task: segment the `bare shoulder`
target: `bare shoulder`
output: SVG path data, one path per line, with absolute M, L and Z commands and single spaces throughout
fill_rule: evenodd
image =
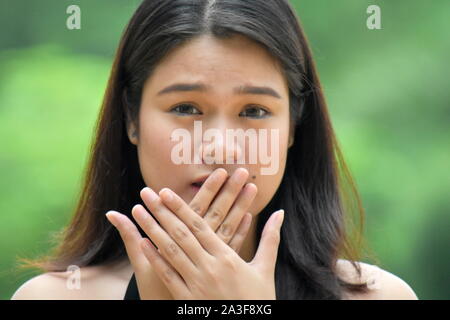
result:
M 352 264 L 347 260 L 339 259 L 337 263 L 337 271 L 341 279 L 354 284 L 361 283 L 366 283 L 370 289 L 368 293 L 362 294 L 349 293 L 346 295 L 346 299 L 357 300 L 418 300 L 417 296 L 410 286 L 403 280 L 399 277 L 374 265 L 362 262 L 357 262 L 361 269 L 361 276 L 359 277 L 357 272 Z
M 18 288 L 11 298 L 13 300 L 33 300 L 37 299 L 42 300 L 110 300 L 123 299 L 129 279 L 131 278 L 132 270 L 129 265 L 119 264 L 103 265 L 82 267 L 78 269 L 75 268 L 65 272 L 51 272 L 40 274 L 28 280 Z

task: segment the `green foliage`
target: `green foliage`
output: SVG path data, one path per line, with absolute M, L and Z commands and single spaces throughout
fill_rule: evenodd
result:
M 81 179 L 95 122 L 108 76 L 110 61 L 104 58 L 86 55 L 73 55 L 57 47 L 51 46 L 43 46 L 26 49 L 5 51 L 1 55 L 1 69 L 4 70 L 0 87 L 0 133 L 3 138 L 0 157 L 1 178 L 0 183 L 0 255 L 1 279 L 0 288 L 8 288 L 7 292 L 1 290 L 2 297 L 7 298 L 18 284 L 16 277 L 10 278 L 6 277 L 12 270 L 14 257 L 42 253 L 49 247 L 49 231 L 56 231 L 68 221 L 81 185 Z

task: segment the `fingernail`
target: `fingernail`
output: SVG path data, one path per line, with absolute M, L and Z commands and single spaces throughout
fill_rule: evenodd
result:
M 105 215 L 110 223 L 114 225 L 116 228 L 118 222 L 114 219 L 114 215 L 115 211 L 109 210 L 111 211 L 108 211 Z
M 224 173 L 227 179 L 229 176 L 228 171 L 224 168 L 220 168 L 217 170 L 224 171 Z
M 246 186 L 248 188 L 252 188 L 256 190 L 257 190 L 257 186 L 253 183 L 247 183 Z
M 277 215 L 276 220 L 279 228 L 280 228 L 284 220 L 284 211 L 283 209 L 279 209 L 281 210 L 277 211 Z
M 170 201 L 174 198 L 173 197 L 171 190 L 167 188 L 163 188 L 160 192 L 160 194 L 165 200 Z
M 223 168 L 220 168 L 216 170 L 215 173 L 212 178 L 213 180 L 217 180 L 221 177 L 224 176 L 226 179 L 228 176 L 228 175 L 227 171 Z
M 147 188 L 148 192 L 149 200 L 152 201 L 156 200 L 158 198 L 158 194 L 150 188 L 149 187 L 145 187 L 146 190 Z
M 238 168 L 236 171 L 234 179 L 238 182 L 243 180 L 247 177 L 248 173 L 248 171 L 244 168 Z
M 141 210 L 140 209 L 141 204 L 137 204 L 132 208 L 132 212 L 137 218 L 135 219 L 138 219 L 142 221 L 146 216 L 146 214 Z

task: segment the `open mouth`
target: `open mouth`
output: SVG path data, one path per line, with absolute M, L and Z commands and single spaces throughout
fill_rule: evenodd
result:
M 198 191 L 204 183 L 207 180 L 211 173 L 207 174 L 205 174 L 196 178 L 191 184 L 192 188 L 196 191 Z
M 192 186 L 199 188 L 203 185 L 203 182 L 194 182 L 196 183 L 192 183 Z

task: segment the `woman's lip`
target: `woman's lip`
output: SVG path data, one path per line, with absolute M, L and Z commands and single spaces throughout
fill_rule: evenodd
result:
M 200 186 L 197 186 L 193 184 L 191 184 L 191 186 L 192 190 L 196 193 L 200 190 Z
M 191 184 L 194 186 L 201 187 L 202 186 L 204 182 L 195 182 Z
M 206 174 L 199 177 L 192 182 L 194 183 L 198 183 L 203 184 L 208 178 L 211 174 L 211 173 L 207 174 Z

